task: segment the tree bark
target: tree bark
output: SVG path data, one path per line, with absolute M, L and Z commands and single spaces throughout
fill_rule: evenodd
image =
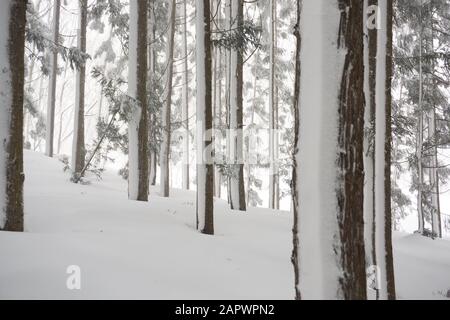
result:
M 24 61 L 26 14 L 27 0 L 6 0 L 1 2 L 0 28 L 6 37 L 0 37 L 0 108 L 3 112 L 0 121 L 0 230 L 22 232 L 24 227 L 23 184 L 24 180 L 23 165 L 23 112 L 24 90 L 24 74 L 25 70 Z
M 375 240 L 376 262 L 380 270 L 379 279 L 380 286 L 379 291 L 379 299 L 384 299 L 394 300 L 396 296 L 395 290 L 394 271 L 392 247 L 392 227 L 391 204 L 391 144 L 392 140 L 391 121 L 393 63 L 392 34 L 393 5 L 393 0 L 377 0 L 381 13 L 380 21 L 381 27 L 377 41 L 378 52 L 377 57 L 377 74 L 376 95 L 377 99 L 376 118 L 376 130 L 375 153 L 376 157 L 375 168 Z
M 295 229 L 298 233 L 297 248 L 294 257 L 298 277 L 297 296 L 303 299 L 366 299 L 366 280 L 364 238 L 363 199 L 364 176 L 363 159 L 364 104 L 363 23 L 363 3 L 359 0 L 317 0 L 303 2 L 301 14 L 300 93 L 297 106 L 299 114 L 298 142 L 296 146 L 294 211 L 297 215 Z
M 130 0 L 130 19 L 129 72 L 128 93 L 130 97 L 136 99 L 136 104 L 131 112 L 129 124 L 129 174 L 128 183 L 130 200 L 148 201 L 149 188 L 148 151 L 148 122 L 147 99 L 147 24 L 148 0 Z
M 364 80 L 365 102 L 364 123 L 365 121 L 364 144 L 364 168 L 365 172 L 364 193 L 364 231 L 366 258 L 366 268 L 371 273 L 372 267 L 376 265 L 375 246 L 375 149 L 375 141 L 374 137 L 375 131 L 375 114 L 376 66 L 377 44 L 377 29 L 375 24 L 377 20 L 370 20 L 378 14 L 377 5 L 377 0 L 364 0 Z M 370 288 L 377 290 L 375 283 L 369 283 Z M 368 290 L 368 298 L 371 299 L 370 292 Z M 375 300 L 377 295 L 375 290 Z
M 212 140 L 212 92 L 212 68 L 210 20 L 210 4 L 209 0 L 196 0 L 197 17 L 196 22 L 196 38 L 197 90 L 197 229 L 202 233 L 211 235 L 214 234 L 214 227 L 213 214 L 214 208 L 213 201 L 214 179 L 214 167 L 211 154 Z
M 292 233 L 293 231 L 293 249 L 291 259 L 294 269 L 294 275 L 295 297 L 296 301 L 301 299 L 299 277 L 299 259 L 298 255 L 299 247 L 299 236 L 298 232 L 299 220 L 299 215 L 298 172 L 299 164 L 297 161 L 297 155 L 299 151 L 300 119 L 300 91 L 301 69 L 301 34 L 300 30 L 301 20 L 301 14 L 302 6 L 301 1 L 297 1 L 297 22 L 294 28 L 294 35 L 297 39 L 295 58 L 295 77 L 294 98 L 293 102 L 294 108 L 294 122 L 295 128 L 293 159 L 293 167 L 291 184 L 292 196 L 293 226 Z

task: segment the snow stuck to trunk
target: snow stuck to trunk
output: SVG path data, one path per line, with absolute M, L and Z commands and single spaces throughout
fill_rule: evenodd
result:
M 379 16 L 381 28 L 377 34 L 377 51 L 376 74 L 376 91 L 375 128 L 375 231 L 375 247 L 376 261 L 377 267 L 381 269 L 378 274 L 380 287 L 379 290 L 379 298 L 385 301 L 388 297 L 386 259 L 386 249 L 385 220 L 387 215 L 385 212 L 385 163 L 386 123 L 386 59 L 387 37 L 387 0 L 380 0 L 378 3 L 381 13 Z
M 129 198 L 135 200 L 138 198 L 139 186 L 139 166 L 138 162 L 139 158 L 139 142 L 138 133 L 141 116 L 141 108 L 135 105 L 130 116 L 129 127 Z M 138 68 L 137 64 L 138 48 L 138 0 L 130 0 L 130 23 L 129 42 L 128 89 L 128 95 L 135 100 L 137 97 L 137 74 Z
M 197 167 L 197 214 L 198 230 L 203 230 L 206 223 L 206 208 L 205 204 L 206 186 L 206 166 L 203 157 L 205 133 L 206 129 L 205 125 L 206 113 L 206 78 L 205 61 L 206 57 L 205 52 L 205 27 L 203 19 L 203 15 L 204 9 L 203 0 L 196 0 L 196 10 L 199 15 L 196 20 L 196 82 L 197 87 L 196 104 L 197 119 L 196 123 L 197 129 L 196 133 Z
M 338 293 L 338 280 L 341 276 L 338 258 L 334 251 L 338 239 L 336 183 L 338 169 L 336 164 L 337 154 L 338 119 L 339 91 L 346 51 L 337 49 L 336 40 L 340 14 L 336 2 L 325 0 L 303 2 L 300 31 L 302 39 L 301 58 L 302 64 L 300 90 L 300 145 L 296 160 L 299 165 L 298 176 L 299 216 L 299 262 L 301 295 L 307 299 L 335 299 Z
M 0 8 L 0 230 L 4 227 L 6 220 L 6 214 L 4 206 L 6 205 L 6 170 L 7 152 L 6 147 L 9 141 L 11 116 L 10 116 L 12 99 L 11 74 L 9 63 L 9 52 L 8 48 L 9 30 L 9 22 L 11 0 L 1 1 Z

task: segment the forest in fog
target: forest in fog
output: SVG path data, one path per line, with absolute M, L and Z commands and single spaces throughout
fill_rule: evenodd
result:
M 450 0 L 1 0 L 0 7 L 0 259 L 0 298 L 37 299 L 41 298 L 248 299 L 342 299 L 347 300 L 450 299 L 450 226 Z M 115 266 L 107 272 L 118 281 L 110 291 L 104 279 L 91 276 L 111 263 Z M 208 283 L 220 279 L 216 287 L 196 287 L 195 283 Z M 44 259 L 32 259 L 36 251 L 45 250 Z M 66 273 L 80 276 L 64 282 Z M 80 282 L 89 286 L 83 292 Z M 39 282 L 51 283 L 46 289 Z

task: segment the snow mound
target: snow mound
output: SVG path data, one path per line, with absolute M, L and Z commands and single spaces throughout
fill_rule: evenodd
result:
M 114 172 L 105 172 L 102 182 L 91 177 L 91 185 L 74 185 L 69 180 L 71 175 L 63 172 L 63 163 L 36 153 L 25 152 L 26 181 L 25 185 L 26 233 L 0 232 L 0 299 L 290 299 L 294 297 L 293 282 L 293 269 L 290 263 L 292 222 L 290 213 L 261 209 L 252 209 L 246 214 L 231 211 L 223 200 L 216 200 L 216 236 L 200 235 L 195 229 L 195 193 L 173 189 L 170 199 L 158 197 L 158 189 L 152 189 L 149 204 L 127 200 L 127 183 Z M 394 240 L 398 298 L 444 299 L 450 287 L 450 241 L 433 240 L 413 235 L 396 234 Z M 79 266 L 81 271 L 81 290 L 69 290 L 66 284 L 68 277 L 67 268 L 73 265 Z

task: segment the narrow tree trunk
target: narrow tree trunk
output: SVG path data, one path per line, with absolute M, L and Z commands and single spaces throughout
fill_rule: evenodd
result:
M 297 22 L 294 29 L 294 35 L 296 38 L 295 69 L 294 98 L 293 102 L 294 110 L 294 135 L 294 149 L 292 157 L 293 161 L 293 167 L 291 187 L 292 193 L 293 228 L 292 230 L 293 234 L 293 247 L 291 259 L 294 269 L 294 277 L 295 297 L 296 301 L 301 299 L 299 273 L 300 275 L 299 264 L 299 258 L 298 254 L 299 250 L 299 236 L 298 232 L 299 228 L 299 187 L 298 174 L 299 164 L 297 161 L 297 155 L 299 151 L 300 123 L 300 108 L 301 110 L 300 100 L 301 60 L 301 34 L 300 30 L 301 24 L 301 17 L 302 5 L 299 0 L 297 3 Z
M 151 13 L 148 19 L 149 24 L 148 25 L 149 38 L 148 49 L 148 58 L 149 66 L 148 64 L 149 73 L 148 77 L 149 85 L 152 86 L 153 84 L 153 78 L 155 74 L 156 70 L 157 52 L 154 46 L 154 42 L 156 38 L 156 27 L 154 19 L 154 2 L 150 0 L 149 4 Z M 154 146 L 152 147 L 151 143 L 154 138 L 153 127 L 156 121 L 154 111 L 148 117 L 149 125 L 148 129 L 149 139 L 149 183 L 152 187 L 156 185 L 157 166 L 157 155 Z
M 431 191 L 431 197 L 432 215 L 431 219 L 432 223 L 432 233 L 433 237 L 442 238 L 441 215 L 440 206 L 439 177 L 438 172 L 438 152 L 437 148 L 438 140 L 436 128 L 436 106 L 433 101 L 431 110 L 429 110 L 428 125 L 428 134 L 431 145 L 432 143 L 431 154 L 431 163 L 429 172 Z M 434 21 L 433 17 L 434 13 L 430 12 L 431 38 L 430 45 L 433 56 L 435 52 L 434 44 L 433 42 L 435 38 L 434 29 L 435 31 Z M 436 66 L 434 59 L 431 63 L 432 86 L 433 96 L 435 95 L 435 89 L 437 86 L 435 74 Z
M 375 140 L 375 245 L 376 261 L 379 271 L 377 276 L 379 284 L 379 300 L 395 299 L 395 290 L 392 245 L 391 189 L 391 107 L 392 99 L 391 95 L 392 79 L 392 0 L 378 0 L 378 5 L 380 9 L 380 22 L 381 28 L 378 32 L 377 43 L 376 87 Z
M 423 31 L 422 25 L 419 36 L 419 101 L 418 105 L 419 113 L 419 119 L 417 139 L 417 151 L 418 173 L 418 195 L 417 199 L 418 221 L 418 232 L 423 235 L 424 231 L 424 225 L 425 221 L 423 211 L 423 187 L 424 183 L 423 176 L 423 134 L 424 130 L 423 125 L 424 120 L 423 107 L 423 43 L 423 39 L 422 35 Z M 422 19 L 422 0 L 421 0 L 420 11 L 420 16 Z M 423 23 L 420 20 L 419 23 Z
M 182 176 L 182 185 L 183 189 L 188 190 L 190 189 L 190 177 L 189 172 L 190 168 L 189 161 L 190 163 L 189 144 L 190 146 L 189 120 L 189 62 L 187 42 L 187 25 L 188 21 L 187 16 L 187 0 L 184 0 L 183 5 L 183 16 L 182 35 L 183 39 L 182 50 L 182 56 L 184 57 L 183 66 L 183 74 L 182 79 L 183 83 L 182 92 L 182 110 L 183 132 L 184 133 L 183 140 L 183 153 Z
M 172 99 L 173 69 L 174 47 L 175 26 L 176 0 L 169 0 L 170 10 L 170 24 L 168 36 L 167 53 L 166 58 L 167 56 L 166 83 L 166 88 L 167 94 L 165 104 L 163 107 L 162 116 L 162 140 L 160 156 L 160 163 L 161 173 L 160 177 L 161 197 L 169 197 L 169 192 L 170 158 L 171 127 L 171 111 Z
M 51 65 L 49 81 L 48 90 L 48 98 L 46 130 L 46 155 L 53 158 L 54 136 L 54 122 L 55 112 L 56 90 L 56 86 L 58 63 L 58 53 L 56 49 L 53 49 L 51 56 Z M 60 14 L 61 0 L 55 0 L 53 4 L 53 35 L 52 40 L 55 46 L 59 43 L 59 36 Z
M 213 112 L 213 127 L 215 131 L 217 127 L 217 115 L 218 111 L 217 96 L 217 83 L 218 77 L 217 72 L 218 74 L 217 67 L 217 48 L 212 47 L 212 52 L 212 86 L 212 90 Z M 217 198 L 217 171 L 215 166 L 214 169 L 214 194 Z M 212 8 L 214 11 L 215 5 L 215 1 L 212 1 Z M 212 27 L 212 31 L 217 31 L 216 28 Z
M 436 111 L 434 106 L 430 112 L 428 125 L 429 135 L 431 138 L 431 143 L 433 144 L 431 158 L 431 166 L 429 174 L 430 176 L 431 194 L 432 216 L 432 232 L 434 237 L 442 238 L 441 215 L 440 208 L 439 177 L 437 167 L 438 169 L 437 148 L 436 123 Z
M 148 0 L 130 0 L 130 26 L 129 49 L 129 68 L 128 93 L 130 97 L 136 99 L 136 104 L 131 112 L 129 124 L 129 174 L 128 183 L 130 200 L 148 201 L 148 183 L 149 179 L 148 164 L 148 122 L 146 85 L 147 81 L 147 24 Z
M 24 227 L 23 184 L 24 180 L 23 165 L 23 112 L 24 90 L 24 74 L 25 70 L 24 61 L 25 32 L 27 0 L 3 0 L 0 5 L 0 109 L 2 113 L 0 120 L 0 163 L 0 230 L 22 232 Z
M 375 247 L 375 186 L 374 182 L 375 176 L 375 141 L 374 137 L 375 129 L 375 115 L 376 65 L 377 43 L 377 31 L 376 27 L 370 19 L 377 14 L 377 0 L 364 0 L 364 27 L 365 31 L 364 38 L 364 79 L 365 107 L 364 120 L 365 124 L 364 141 L 364 170 L 365 174 L 364 191 L 364 231 L 366 258 L 366 267 L 370 273 L 376 264 Z M 375 291 L 368 291 L 368 299 L 377 299 L 377 288 L 376 283 L 369 282 L 369 288 Z M 376 293 L 371 296 L 371 292 Z
M 215 117 L 215 132 L 220 132 L 222 129 L 222 73 L 223 75 L 222 68 L 222 51 L 220 48 L 216 54 L 216 58 L 218 62 L 217 70 L 216 72 L 218 75 L 216 82 L 216 101 L 215 106 L 216 104 Z M 216 197 L 221 198 L 222 177 L 222 173 L 220 171 L 219 167 L 215 166 L 215 191 Z M 217 149 L 217 143 L 216 146 Z
M 231 159 L 231 136 L 230 132 L 231 128 L 230 125 L 231 103 L 231 88 L 232 81 L 231 52 L 229 48 L 226 52 L 226 101 L 226 125 L 228 131 L 226 137 L 226 158 L 228 162 L 227 165 L 230 165 Z M 233 19 L 232 6 L 232 0 L 227 0 L 225 4 L 226 28 L 230 33 L 233 27 L 232 23 Z M 231 177 L 227 175 L 227 201 L 231 206 Z
M 214 167 L 211 154 L 212 138 L 212 101 L 211 90 L 212 76 L 211 71 L 212 63 L 211 50 L 210 17 L 210 4 L 209 0 L 196 0 L 197 19 L 196 20 L 196 37 L 197 95 L 197 228 L 201 233 L 213 235 L 214 231 L 213 213 L 214 209 L 213 201 L 214 175 Z
M 85 134 L 84 130 L 85 126 L 84 122 L 85 98 L 85 89 L 86 69 L 85 64 L 82 64 L 77 72 L 76 79 L 76 92 L 75 99 L 74 122 L 73 142 L 72 151 L 72 169 L 74 175 L 78 175 L 85 166 L 85 157 L 86 153 L 85 148 Z M 87 20 L 87 0 L 79 0 L 80 17 L 78 35 L 78 47 L 81 52 L 86 53 L 86 42 Z
M 230 128 L 232 136 L 231 141 L 231 164 L 232 168 L 231 185 L 231 209 L 235 210 L 246 211 L 244 177 L 243 140 L 243 56 L 241 51 L 237 50 L 232 50 L 231 55 L 231 69 L 230 108 Z M 232 0 L 232 15 L 234 23 L 233 27 L 240 29 L 243 25 L 243 0 Z
M 277 40 L 277 9 L 276 0 L 271 0 L 270 17 L 271 26 L 270 35 L 270 91 L 269 95 L 270 121 L 270 140 L 269 138 L 270 160 L 269 187 L 269 208 L 274 209 L 279 209 L 279 183 L 278 150 L 279 146 L 278 125 L 278 103 L 277 98 L 278 90 L 276 81 L 276 62 Z
M 364 99 L 363 83 L 364 77 L 363 50 L 363 3 L 359 0 L 317 0 L 303 2 L 302 6 L 300 31 L 302 42 L 301 54 L 300 96 L 297 107 L 299 111 L 299 126 L 296 159 L 294 207 L 297 214 L 295 229 L 299 236 L 298 243 L 294 236 L 294 245 L 298 244 L 294 257 L 298 277 L 297 296 L 306 299 L 366 299 L 366 284 L 364 238 L 363 201 L 364 174 L 363 163 Z

